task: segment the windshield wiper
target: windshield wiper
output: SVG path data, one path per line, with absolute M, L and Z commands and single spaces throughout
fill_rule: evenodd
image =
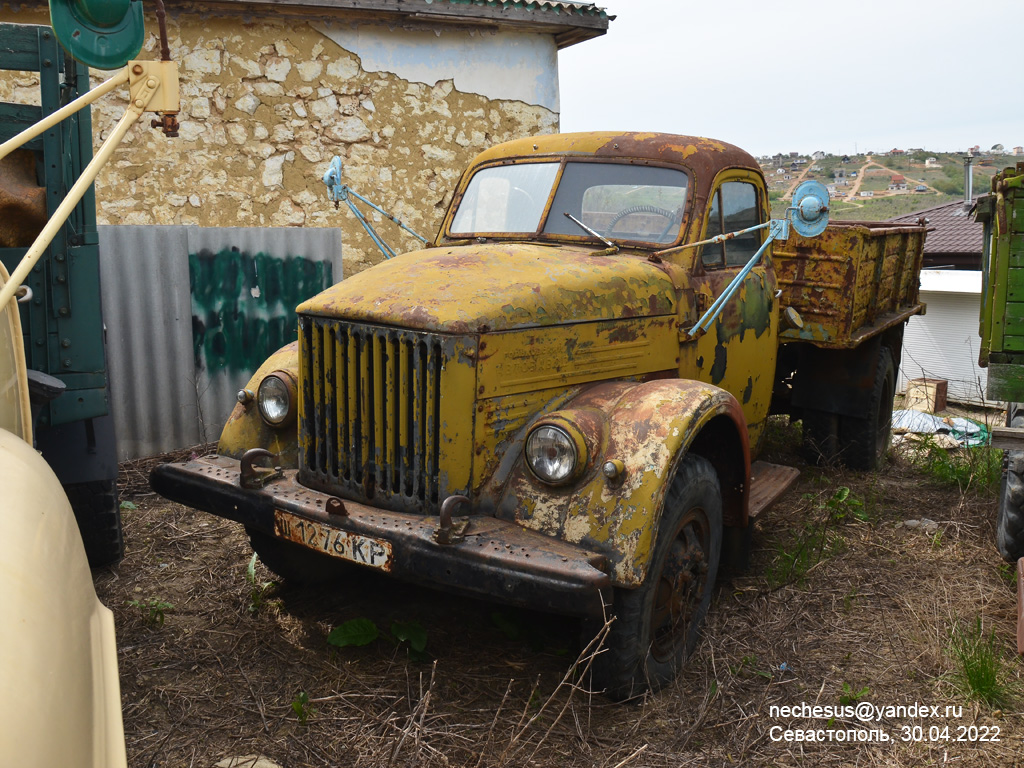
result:
M 567 212 L 564 212 L 564 216 L 571 220 L 586 232 L 602 241 L 608 248 L 607 253 L 601 252 L 603 256 L 619 252 L 619 247 L 611 241 L 607 239 L 578 219 Z

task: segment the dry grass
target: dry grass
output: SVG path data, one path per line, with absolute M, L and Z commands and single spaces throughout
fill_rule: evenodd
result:
M 244 579 L 250 551 L 239 526 L 148 496 L 135 496 L 136 510 L 124 510 L 128 556 L 115 570 L 96 572 L 97 591 L 116 614 L 126 733 L 131 766 L 211 766 L 230 756 L 264 755 L 282 766 L 514 766 L 855 765 L 913 766 L 957 761 L 964 765 L 1018 766 L 1024 753 L 1020 661 L 1010 657 L 1015 621 L 1015 590 L 1003 576 L 993 544 L 991 497 L 938 486 L 902 460 L 874 476 L 805 467 L 799 483 L 761 520 L 751 571 L 719 586 L 703 643 L 675 685 L 635 703 L 617 706 L 588 691 L 574 670 L 586 664 L 592 649 L 579 650 L 577 622 L 444 595 L 362 574 L 348 583 L 315 592 L 272 587 L 255 615 L 249 611 L 251 586 Z M 867 687 L 860 699 L 879 704 L 963 705 L 963 716 L 909 724 L 948 726 L 952 741 L 901 743 L 900 717 L 876 725 L 836 722 L 832 728 L 880 727 L 894 739 L 889 744 L 772 742 L 770 726 L 823 728 L 825 723 L 771 718 L 772 705 L 833 704 Z M 1004 669 L 1014 697 L 1002 712 L 969 699 L 957 682 L 948 640 L 955 624 L 980 619 L 1008 652 Z M 426 629 L 432 662 L 416 662 L 384 639 L 364 648 L 331 649 L 325 638 L 337 623 L 366 616 L 385 629 L 393 621 L 417 621 Z M 838 543 L 799 578 L 768 583 L 770 565 L 809 529 L 822 524 Z M 959 726 L 999 726 L 999 743 L 955 742 Z M 153 599 L 174 604 L 160 627 L 127 601 Z M 863 512 L 839 515 L 826 504 L 840 487 L 849 487 Z M 769 452 L 774 460 L 797 464 L 789 430 L 781 429 Z M 940 536 L 896 526 L 900 520 L 925 517 L 939 523 Z M 308 695 L 304 725 L 292 704 L 302 691 Z M 257 564 L 258 580 L 272 578 Z

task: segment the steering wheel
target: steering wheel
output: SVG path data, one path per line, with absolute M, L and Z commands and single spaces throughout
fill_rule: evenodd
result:
M 664 217 L 670 221 L 670 223 L 676 212 L 650 205 L 638 205 L 623 210 L 613 217 L 606 229 L 606 233 L 612 233 L 617 223 L 628 216 L 639 213 L 652 213 Z

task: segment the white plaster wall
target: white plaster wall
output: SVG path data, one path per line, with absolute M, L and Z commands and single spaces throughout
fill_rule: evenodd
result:
M 924 377 L 948 380 L 948 397 L 952 402 L 983 403 L 988 371 L 978 366 L 980 339 L 978 332 L 981 279 L 981 272 L 944 270 L 926 270 L 922 272 L 920 299 L 927 304 L 927 315 L 912 317 L 906 327 L 898 390 L 904 392 L 909 379 Z
M 312 26 L 347 51 L 359 57 L 362 68 L 366 71 L 391 73 L 403 79 L 432 86 L 442 80 L 453 80 L 456 90 L 485 96 L 490 99 L 515 100 L 559 112 L 559 101 L 556 47 L 553 36 L 491 31 L 413 31 L 370 25 L 350 26 L 323 23 Z

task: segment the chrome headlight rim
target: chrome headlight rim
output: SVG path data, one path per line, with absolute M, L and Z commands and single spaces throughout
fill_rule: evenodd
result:
M 587 465 L 588 455 L 587 446 L 582 434 L 574 425 L 560 419 L 556 421 L 546 420 L 533 427 L 528 434 L 524 448 L 525 462 L 531 473 L 540 481 L 551 486 L 560 486 L 568 484 L 578 479 Z M 544 471 L 543 457 L 539 452 L 538 440 L 555 437 L 560 441 L 560 448 L 570 459 L 564 470 L 557 474 L 553 474 Z
M 267 425 L 273 428 L 282 428 L 290 425 L 295 421 L 297 414 L 296 382 L 294 376 L 286 371 L 275 371 L 263 378 L 257 390 L 256 400 L 260 416 Z

